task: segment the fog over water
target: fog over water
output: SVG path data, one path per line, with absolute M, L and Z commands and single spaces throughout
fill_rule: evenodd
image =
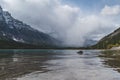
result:
M 87 4 L 84 6 L 83 7 L 75 5 L 76 4 L 72 5 L 72 1 L 71 3 L 68 3 L 63 0 L 0 0 L 0 4 L 3 8 L 4 10 L 8 10 L 12 15 L 14 17 L 22 21 L 43 32 L 50 34 L 50 35 L 63 41 L 64 41 L 64 43 L 68 45 L 83 46 L 84 42 L 85 42 L 86 38 L 95 40 L 99 40 L 100 39 L 107 34 L 113 31 L 117 28 L 119 27 L 120 6 L 116 4 L 112 5 L 108 5 L 106 2 L 106 4 L 102 5 L 100 9 L 94 9 L 94 11 L 92 6 L 88 11 L 87 7 L 85 6 L 89 7 L 89 5 L 87 6 Z M 97 6 L 93 7 L 95 8 L 97 8 Z M 103 2 L 105 3 L 105 1 Z

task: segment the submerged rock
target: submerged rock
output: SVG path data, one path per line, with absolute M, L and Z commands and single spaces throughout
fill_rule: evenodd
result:
M 81 55 L 83 54 L 83 51 L 78 51 L 77 53 Z

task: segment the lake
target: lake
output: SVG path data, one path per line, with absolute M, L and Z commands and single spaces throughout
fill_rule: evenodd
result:
M 91 50 L 83 50 L 84 53 L 80 55 L 80 54 L 76 53 L 79 51 L 77 50 L 0 50 L 0 80 L 120 80 L 120 51 L 109 51 Z

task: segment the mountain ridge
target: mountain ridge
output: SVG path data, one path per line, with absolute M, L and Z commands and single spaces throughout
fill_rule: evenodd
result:
M 120 28 L 117 29 L 111 33 L 104 37 L 96 44 L 92 46 L 91 47 L 91 48 L 104 49 L 110 49 L 111 48 L 120 46 Z
M 60 41 L 56 39 L 49 35 L 39 31 L 31 27 L 31 26 L 24 23 L 23 22 L 16 19 L 12 17 L 10 13 L 7 11 L 3 11 L 2 7 L 0 5 L 0 40 L 11 41 L 17 42 L 20 43 L 24 44 L 22 43 L 29 44 L 39 46 L 45 46 L 43 47 L 47 46 L 45 47 L 52 46 L 58 46 L 60 42 Z

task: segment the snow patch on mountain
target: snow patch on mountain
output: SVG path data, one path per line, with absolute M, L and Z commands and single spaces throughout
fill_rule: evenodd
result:
M 14 41 L 19 42 L 24 42 L 22 43 L 26 42 L 22 39 L 18 39 L 13 36 L 14 37 L 12 37 Z
M 26 43 L 31 44 L 42 46 L 55 46 L 59 44 L 57 43 L 60 43 L 58 40 L 50 36 L 49 35 L 39 31 L 31 27 L 31 26 L 24 23 L 23 22 L 16 19 L 12 17 L 12 16 L 9 12 L 5 11 L 3 11 L 3 10 L 0 6 L 0 38 L 3 39 L 8 40 L 12 40 L 18 42 Z

